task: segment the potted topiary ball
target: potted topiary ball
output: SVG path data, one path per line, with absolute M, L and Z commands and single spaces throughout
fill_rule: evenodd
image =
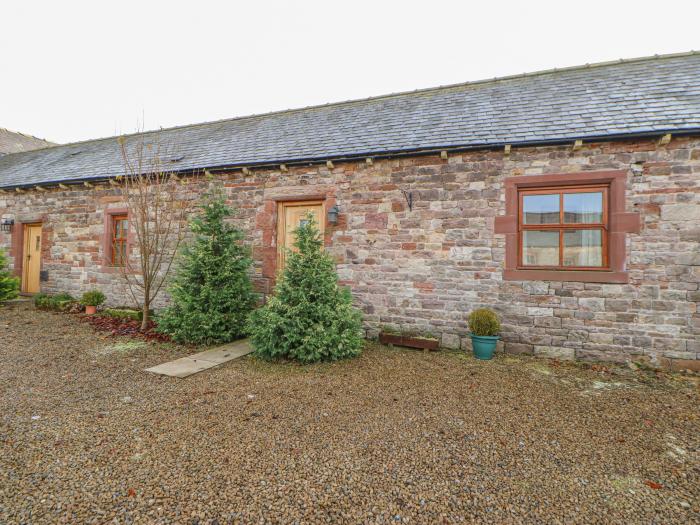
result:
M 491 310 L 486 308 L 480 308 L 472 312 L 469 316 L 468 321 L 472 343 L 474 356 L 478 359 L 488 360 L 492 359 L 499 338 L 500 324 L 497 314 Z
M 87 315 L 91 315 L 95 314 L 98 306 L 105 302 L 105 295 L 99 290 L 92 290 L 84 293 L 81 299 L 81 304 L 85 305 L 85 311 Z

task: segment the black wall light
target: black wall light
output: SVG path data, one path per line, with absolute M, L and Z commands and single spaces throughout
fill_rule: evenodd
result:
M 14 224 L 14 219 L 10 218 L 3 218 L 0 222 L 0 231 L 6 232 L 10 232 L 12 231 L 12 227 Z
M 339 206 L 335 205 L 329 209 L 327 215 L 328 222 L 333 225 L 337 225 L 338 223 L 339 215 L 340 211 Z

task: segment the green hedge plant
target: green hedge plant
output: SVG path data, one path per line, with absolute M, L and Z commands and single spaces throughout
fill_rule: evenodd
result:
M 296 230 L 295 251 L 287 252 L 285 269 L 279 276 L 273 295 L 269 299 L 266 305 L 253 312 L 249 320 L 249 329 L 252 343 L 258 356 L 265 358 L 287 358 L 306 363 L 324 360 L 334 360 L 355 356 L 361 352 L 364 342 L 362 335 L 361 313 L 352 306 L 352 298 L 349 289 L 339 286 L 334 262 L 330 254 L 323 250 L 323 242 L 313 216 L 309 213 L 306 223 Z
M 488 308 L 482 308 L 472 311 L 468 318 L 469 327 L 471 334 L 478 336 L 495 336 L 499 335 L 501 326 L 497 314 Z
M 63 311 L 68 309 L 75 303 L 75 299 L 68 293 L 63 292 L 55 295 L 49 295 L 41 293 L 34 295 L 34 303 L 37 308 L 59 311 Z
M 101 311 L 101 315 L 117 319 L 127 320 L 142 321 L 143 312 L 139 310 L 124 308 L 107 308 Z
M 13 299 L 17 297 L 19 293 L 19 278 L 13 277 L 8 268 L 8 262 L 4 250 L 0 249 L 0 301 L 5 301 Z
M 39 308 L 43 308 L 46 307 L 49 296 L 46 294 L 42 293 L 38 293 L 33 296 L 33 300 L 35 307 Z

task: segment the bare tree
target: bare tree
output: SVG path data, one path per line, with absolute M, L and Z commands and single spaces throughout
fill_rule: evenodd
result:
M 183 194 L 176 175 L 165 167 L 173 152 L 153 141 L 145 133 L 132 138 L 120 137 L 119 142 L 125 171 L 121 187 L 122 194 L 129 212 L 129 233 L 133 235 L 132 252 L 123 256 L 120 267 L 129 292 L 135 303 L 141 307 L 143 314 L 141 329 L 145 330 L 149 322 L 151 306 L 163 287 L 170 272 L 174 258 L 187 230 L 187 220 L 194 201 L 190 199 L 182 199 Z

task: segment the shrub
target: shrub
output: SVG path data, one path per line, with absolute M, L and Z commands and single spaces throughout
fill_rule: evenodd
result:
M 60 311 L 68 309 L 75 303 L 75 299 L 69 294 L 64 292 L 52 296 L 41 293 L 34 296 L 34 303 L 37 308 Z
M 475 310 L 469 315 L 468 322 L 470 331 L 473 335 L 480 336 L 495 336 L 499 335 L 500 329 L 500 323 L 497 314 L 491 310 L 486 308 L 482 308 Z
M 35 307 L 39 308 L 43 308 L 46 307 L 48 302 L 49 296 L 43 293 L 39 293 L 34 295 L 33 299 Z
M 327 252 L 323 251 L 321 239 L 313 217 L 309 214 L 308 222 L 296 230 L 296 251 L 288 252 L 285 269 L 279 278 L 273 295 L 264 306 L 252 313 L 249 320 L 249 328 L 252 343 L 258 356 L 265 358 L 288 358 L 307 363 L 322 360 L 334 360 L 359 355 L 363 345 L 361 330 L 361 314 L 352 305 L 352 298 L 348 289 L 339 286 L 333 260 Z
M 246 320 L 256 302 L 249 276 L 252 261 L 248 247 L 242 244 L 243 232 L 224 221 L 232 212 L 220 194 L 212 193 L 207 196 L 198 216 L 191 223 L 191 228 L 195 236 L 194 241 L 185 245 L 178 259 L 178 266 L 172 285 L 169 290 L 173 304 L 157 317 L 158 330 L 178 342 L 197 344 L 225 343 L 244 336 Z
M 98 306 L 104 303 L 106 299 L 104 293 L 99 290 L 92 290 L 84 293 L 80 301 L 82 305 L 89 306 Z
M 101 315 L 117 319 L 141 321 L 143 315 L 142 311 L 138 310 L 130 309 L 110 308 L 101 311 Z
M 61 292 L 51 297 L 57 302 L 71 302 L 75 301 L 75 298 L 70 295 L 69 293 L 65 292 Z
M 11 272 L 7 269 L 8 267 L 7 257 L 2 249 L 0 249 L 0 301 L 4 301 L 16 298 L 19 293 L 19 279 L 12 276 Z

